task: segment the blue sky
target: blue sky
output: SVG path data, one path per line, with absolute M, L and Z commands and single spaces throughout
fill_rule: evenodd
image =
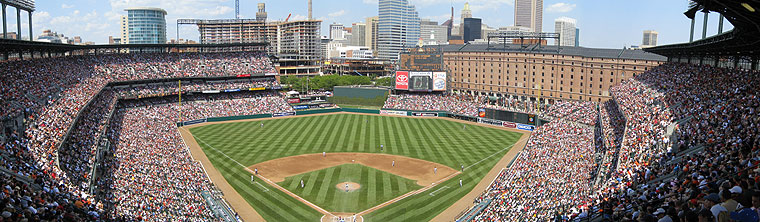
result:
M 643 30 L 653 29 L 659 32 L 658 44 L 680 43 L 688 41 L 690 21 L 683 15 L 689 2 L 685 0 L 639 0 L 635 1 L 613 0 L 544 0 L 543 32 L 554 32 L 554 19 L 564 16 L 576 19 L 580 30 L 580 45 L 587 47 L 616 48 L 641 44 Z M 119 16 L 125 14 L 123 8 L 139 6 L 164 8 L 167 12 L 167 35 L 170 39 L 176 37 L 176 18 L 196 18 L 205 19 L 234 17 L 234 0 L 36 0 L 36 10 L 33 15 L 34 35 L 39 35 L 45 28 L 70 36 L 82 36 L 83 40 L 106 44 L 109 35 L 119 36 Z M 377 0 L 313 0 L 314 18 L 324 21 L 321 35 L 326 36 L 327 25 L 335 22 L 350 26 L 351 23 L 363 22 L 365 17 L 377 16 Z M 240 0 L 240 13 L 243 18 L 254 18 L 258 2 L 265 2 L 270 20 L 283 20 L 292 12 L 291 19 L 305 19 L 307 14 L 307 0 Z M 492 27 L 512 26 L 514 22 L 514 0 L 468 0 L 473 11 L 473 17 L 482 18 L 484 23 Z M 410 0 L 416 6 L 421 18 L 431 19 L 441 23 L 449 18 L 450 6 L 454 6 L 455 21 L 459 21 L 460 11 L 467 0 Z M 193 39 L 198 40 L 197 26 L 185 25 L 180 28 L 180 38 Z M 718 14 L 713 13 L 709 15 L 708 36 L 717 34 Z M 7 7 L 8 27 L 12 32 L 16 30 L 15 9 Z M 696 37 L 701 37 L 702 14 L 697 19 Z M 27 15 L 22 12 L 22 27 L 28 23 Z M 729 22 L 725 22 L 724 31 L 732 28 Z M 22 32 L 27 36 L 28 29 L 22 28 Z

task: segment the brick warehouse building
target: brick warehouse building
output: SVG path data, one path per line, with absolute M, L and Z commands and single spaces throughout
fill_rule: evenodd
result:
M 546 46 L 531 50 L 521 45 L 507 45 L 494 48 L 484 44 L 440 46 L 443 56 L 443 69 L 448 72 L 450 90 L 468 93 L 502 97 L 516 96 L 520 99 L 532 99 L 542 98 L 550 100 L 561 99 L 583 100 L 601 102 L 611 98 L 608 89 L 612 86 L 641 73 L 666 61 L 666 57 L 638 50 L 620 49 L 606 49 L 575 47 L 566 47 Z

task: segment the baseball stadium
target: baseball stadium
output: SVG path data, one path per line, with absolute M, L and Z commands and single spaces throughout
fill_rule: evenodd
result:
M 361 75 L 360 68 L 328 74 L 313 71 L 320 68 L 311 53 L 318 53 L 318 39 L 287 36 L 321 22 L 310 19 L 273 24 L 255 22 L 279 37 L 240 42 L 92 44 L 84 45 L 22 40 L 20 21 L 16 40 L 7 36 L 5 7 L 28 11 L 31 21 L 34 1 L 2 0 L 4 32 L 0 44 L 0 221 L 316 221 L 329 222 L 410 221 L 760 221 L 760 17 L 758 0 L 691 0 L 686 14 L 694 30 L 696 13 L 703 12 L 707 29 L 707 13 L 720 13 L 721 33 L 684 43 L 658 46 L 641 50 L 593 48 L 540 44 L 557 36 L 550 33 L 499 33 L 487 36 L 488 43 L 414 46 L 401 50 L 386 74 Z M 374 59 L 349 64 L 345 58 L 326 67 L 357 66 L 379 67 Z M 734 28 L 722 33 L 723 20 Z M 196 21 L 202 31 L 209 23 Z M 137 10 L 167 11 L 141 7 Z

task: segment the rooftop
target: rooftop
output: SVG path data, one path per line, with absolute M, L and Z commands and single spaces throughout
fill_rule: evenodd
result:
M 527 53 L 553 54 L 562 55 L 577 56 L 599 58 L 624 59 L 649 60 L 660 61 L 666 61 L 667 57 L 639 50 L 619 49 L 590 48 L 566 46 L 561 46 L 557 51 L 557 46 L 551 45 L 547 45 L 540 48 L 533 49 L 533 46 L 524 47 L 514 44 L 508 44 L 504 45 L 498 44 L 492 44 L 490 49 L 487 44 L 467 44 L 463 45 L 450 45 L 440 46 L 444 52 L 504 52 Z

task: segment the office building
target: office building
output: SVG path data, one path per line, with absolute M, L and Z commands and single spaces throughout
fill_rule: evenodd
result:
M 352 46 L 367 46 L 365 42 L 366 38 L 367 29 L 367 25 L 364 23 L 353 23 L 352 26 L 352 34 L 350 44 Z
M 336 23 L 334 23 L 329 25 L 329 35 L 330 39 L 335 40 L 341 40 L 345 39 L 345 31 L 344 33 L 345 28 L 344 25 Z
M 255 19 L 215 19 L 211 20 L 200 20 L 196 21 L 200 35 L 199 39 L 201 43 L 208 44 L 233 43 L 268 42 L 272 43 L 272 46 L 276 44 L 277 28 L 277 22 L 269 23 Z M 273 50 L 271 53 L 275 53 Z
M 128 44 L 128 35 L 129 33 L 127 16 L 120 16 L 120 28 L 121 37 L 120 35 L 121 43 L 122 44 Z
M 565 17 L 561 17 L 556 19 L 555 20 L 555 33 L 559 33 L 559 46 L 574 46 L 576 43 L 576 20 L 571 18 Z
M 542 32 L 542 20 L 543 4 L 543 0 L 515 0 L 515 20 L 515 26 L 529 27 L 532 32 Z
M 373 16 L 375 17 L 369 17 L 365 19 L 366 28 L 365 39 L 365 45 L 375 52 L 375 56 L 377 53 L 377 41 L 378 25 L 378 21 L 379 17 L 377 16 Z
M 643 48 L 645 48 L 657 46 L 657 40 L 658 32 L 657 32 L 653 30 L 645 30 L 643 33 L 643 38 L 641 46 Z
M 575 34 L 575 45 L 573 46 L 577 47 L 581 46 L 579 44 L 579 36 L 580 38 L 579 31 L 580 33 L 579 28 L 576 27 Z
M 447 34 L 448 28 L 445 26 L 438 25 L 438 23 L 434 21 L 427 19 L 422 19 L 420 27 L 420 36 L 422 39 L 424 45 L 434 45 L 447 44 L 448 40 Z
M 167 42 L 166 31 L 166 22 L 165 17 L 167 13 L 165 10 L 159 8 L 137 7 L 124 9 L 127 11 L 127 17 L 125 22 L 122 22 L 122 26 L 126 26 L 126 43 L 131 44 L 164 44 Z
M 382 59 L 393 60 L 397 60 L 399 53 L 405 48 L 414 47 L 417 43 L 420 36 L 420 19 L 415 7 L 406 0 L 379 0 L 378 6 L 378 38 L 377 42 L 378 48 L 378 57 Z
M 463 28 L 463 39 L 465 43 L 473 41 L 477 39 L 481 39 L 481 28 L 482 23 L 480 18 L 464 18 L 463 21 L 464 21 Z

